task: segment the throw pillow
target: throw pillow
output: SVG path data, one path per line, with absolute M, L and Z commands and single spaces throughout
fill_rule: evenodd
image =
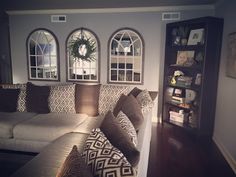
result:
M 27 83 L 26 94 L 26 107 L 28 112 L 43 113 L 49 113 L 48 99 L 50 91 L 49 86 L 37 86 L 29 82 Z
M 115 108 L 114 106 L 113 112 L 114 116 L 117 116 L 120 111 L 122 108 L 123 102 L 126 100 L 127 96 L 123 94 L 122 94 L 117 102 Z
M 154 105 L 154 104 L 150 96 L 148 91 L 146 90 L 144 90 L 138 94 L 136 98 L 138 101 L 141 107 L 143 113 L 148 112 L 151 110 Z
M 63 164 L 60 168 L 56 176 L 57 177 L 80 177 L 82 176 L 80 171 L 81 169 L 80 158 L 79 153 L 76 146 L 74 145 L 71 151 L 67 157 L 66 158 Z
M 128 86 L 109 85 L 108 85 L 101 85 L 99 99 L 99 114 L 101 115 L 105 115 L 109 110 L 113 110 L 121 94 L 128 94 L 130 91 L 130 87 Z
M 133 95 L 126 96 L 122 95 L 124 96 L 121 96 L 117 103 L 116 107 L 114 109 L 114 115 L 117 116 L 118 112 L 121 111 L 125 114 L 127 115 L 127 116 L 130 120 L 135 128 L 136 131 L 139 130 L 139 129 L 142 124 L 144 119 L 143 116 L 140 105 L 139 104 L 137 100 Z M 126 98 L 121 98 L 124 97 Z
M 85 160 L 85 162 L 90 168 L 94 176 L 105 177 L 134 177 L 136 176 L 136 172 L 134 169 L 126 159 L 124 155 L 116 148 L 110 144 L 108 140 L 107 141 L 107 143 L 103 143 L 102 144 L 101 139 L 107 139 L 104 134 L 98 129 L 94 129 L 91 133 L 85 143 L 85 145 L 84 150 L 82 155 Z
M 122 128 L 128 135 L 131 141 L 131 143 L 132 141 L 134 145 L 137 146 L 137 142 L 138 142 L 137 138 L 137 134 L 135 129 L 132 123 L 126 115 L 121 111 L 120 111 L 117 116 L 116 118 L 119 122 Z
M 17 102 L 20 90 L 18 89 L 0 89 L 0 111 L 3 112 L 15 112 L 17 109 Z
M 120 123 L 118 119 L 115 118 L 111 111 L 109 111 L 104 118 L 104 119 L 100 127 L 102 131 L 108 139 L 112 145 L 119 149 L 125 156 L 128 160 L 133 166 L 137 165 L 138 162 L 140 157 L 140 153 L 139 152 L 136 148 L 131 139 L 129 134 L 123 130 Z
M 84 113 L 90 116 L 97 116 L 98 114 L 98 110 L 100 87 L 102 85 L 86 85 L 76 84 L 75 99 L 75 105 L 76 113 Z
M 75 85 L 73 84 L 69 84 L 71 85 L 62 85 L 50 86 L 49 104 L 50 113 L 51 112 L 60 112 L 73 113 L 77 112 L 75 110 Z
M 17 111 L 21 112 L 25 112 L 26 110 L 26 84 L 6 84 L 2 85 L 2 88 L 7 89 L 5 88 L 12 89 L 20 89 L 20 91 L 17 104 Z
M 128 95 L 134 95 L 132 96 L 137 97 L 138 94 L 142 92 L 142 90 L 136 87 L 134 87 L 130 92 Z M 157 91 L 156 91 L 148 91 L 149 94 L 153 102 L 156 98 L 158 93 Z

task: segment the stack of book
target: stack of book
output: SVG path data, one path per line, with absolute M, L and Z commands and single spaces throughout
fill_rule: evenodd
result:
M 170 116 L 169 120 L 170 118 L 170 121 L 176 121 L 174 122 L 184 123 L 185 114 L 184 113 L 180 111 L 181 112 L 169 111 Z

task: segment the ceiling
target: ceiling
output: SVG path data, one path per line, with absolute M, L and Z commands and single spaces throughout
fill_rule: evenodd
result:
M 1 0 L 0 5 L 2 6 L 0 6 L 2 10 L 25 10 L 58 9 L 82 9 L 103 8 L 115 8 L 136 7 L 143 7 L 164 6 L 175 6 L 196 5 L 212 5 L 216 3 L 221 0 Z

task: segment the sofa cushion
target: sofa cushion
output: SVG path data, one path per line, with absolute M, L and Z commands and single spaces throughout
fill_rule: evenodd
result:
M 138 130 L 140 127 L 143 121 L 143 115 L 141 111 L 141 108 L 136 98 L 132 95 L 127 96 L 123 95 L 122 95 L 118 101 L 116 106 L 113 111 L 115 116 L 117 116 L 118 112 L 121 111 L 125 114 L 126 114 L 128 118 L 129 118 L 136 130 Z
M 73 146 L 76 145 L 79 152 L 80 153 L 82 153 L 84 145 L 85 142 L 88 136 L 87 134 L 77 133 L 69 133 L 60 137 L 54 141 L 50 143 L 44 148 L 43 148 L 37 156 L 27 163 L 13 174 L 11 177 L 56 177 L 56 175 L 61 166 L 65 160 L 68 154 L 70 153 Z M 82 166 L 80 167 L 84 170 L 81 170 L 82 174 L 81 177 L 93 177 L 93 176 L 90 171 L 85 168 L 84 169 L 85 164 L 81 162 Z
M 100 128 L 101 128 L 101 130 L 105 135 L 113 146 L 117 147 L 126 157 L 130 163 L 134 166 L 137 165 L 137 164 L 139 160 L 139 152 L 136 148 L 131 139 L 129 134 L 122 128 L 120 123 L 119 120 L 115 118 L 111 111 L 108 111 L 108 112 L 105 117 Z
M 86 116 L 86 120 L 82 122 L 82 123 L 77 126 L 76 127 L 73 131 L 74 132 L 86 134 L 91 134 L 89 133 L 93 130 L 92 129 L 100 127 L 101 124 L 104 118 L 104 116 L 100 116 L 92 117 L 88 116 L 87 118 Z
M 0 111 L 5 112 L 15 112 L 17 109 L 17 103 L 20 90 L 18 89 L 1 89 L 0 87 Z
M 111 145 L 105 136 L 99 129 L 94 129 L 96 130 L 92 131 L 90 135 L 86 141 L 84 149 L 83 156 L 85 158 L 85 162 L 90 168 L 94 176 L 105 177 L 111 176 L 118 177 L 132 177 L 136 176 L 136 172 L 132 166 L 130 164 L 122 153 L 118 149 Z
M 60 168 L 56 176 L 57 177 L 81 177 L 80 164 L 80 159 L 79 153 L 76 146 L 74 145 L 71 151 Z
M 75 86 L 74 84 L 71 84 L 67 85 L 60 85 L 52 86 L 50 87 L 49 104 L 50 112 L 60 112 L 75 113 Z
M 20 91 L 17 104 L 17 111 L 21 112 L 25 112 L 26 110 L 26 84 L 4 84 L 3 83 L 2 88 L 7 89 L 20 89 Z
M 98 114 L 99 97 L 100 89 L 101 84 L 97 85 L 86 85 L 76 84 L 75 99 L 75 105 L 76 113 L 84 113 L 90 116 L 97 116 Z
M 83 114 L 61 113 L 51 113 L 47 114 L 39 114 L 32 118 L 32 119 L 28 120 L 16 125 L 13 131 L 14 137 L 17 139 L 33 140 L 38 141 L 51 141 L 61 136 L 66 133 L 72 132 L 75 128 L 77 126 L 82 123 L 86 119 L 87 115 Z
M 0 112 L 0 137 L 3 138 L 12 138 L 13 136 L 13 129 L 17 124 L 21 123 L 26 120 L 28 120 L 35 116 L 37 114 L 33 113 L 29 113 L 25 112 L 24 113 L 18 112 L 8 113 L 4 112 Z
M 50 90 L 49 87 L 50 86 L 37 86 L 29 82 L 27 83 L 26 94 L 26 107 L 28 112 L 43 113 L 49 113 L 48 99 Z
M 122 93 L 123 94 L 128 94 L 130 92 L 131 88 L 132 87 L 127 86 L 109 85 L 101 85 L 99 99 L 99 114 L 101 114 L 105 115 L 109 110 L 113 110 L 118 100 Z

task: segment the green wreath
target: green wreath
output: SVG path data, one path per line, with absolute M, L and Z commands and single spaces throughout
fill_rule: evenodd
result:
M 96 60 L 95 56 L 96 48 L 96 42 L 90 39 L 91 38 L 84 39 L 86 38 L 78 38 L 75 40 L 71 41 L 71 43 L 69 47 L 72 55 L 75 59 L 81 59 L 85 61 L 91 62 Z

